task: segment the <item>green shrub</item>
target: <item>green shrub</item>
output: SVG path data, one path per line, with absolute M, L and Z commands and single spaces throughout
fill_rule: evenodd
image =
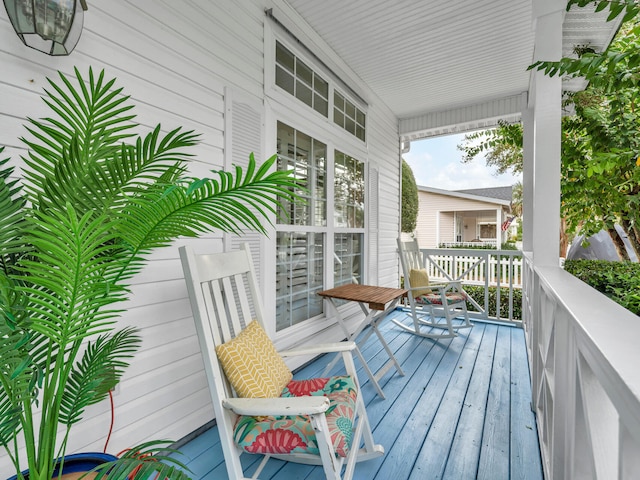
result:
M 402 200 L 401 219 L 401 232 L 410 233 L 416 229 L 419 206 L 419 200 L 417 187 L 415 177 L 409 164 L 403 158 L 402 163 L 402 177 L 401 196 Z
M 463 285 L 464 290 L 480 305 L 484 307 L 484 286 L 474 285 Z M 522 320 L 522 289 L 513 289 L 513 320 Z M 509 289 L 505 287 L 501 287 L 500 298 L 500 319 L 509 319 Z M 489 317 L 496 317 L 497 287 L 489 287 L 489 309 L 488 313 Z M 476 309 L 467 301 L 467 308 L 471 311 Z
M 640 315 L 640 263 L 582 259 L 580 260 L 565 260 L 565 270 L 637 315 Z

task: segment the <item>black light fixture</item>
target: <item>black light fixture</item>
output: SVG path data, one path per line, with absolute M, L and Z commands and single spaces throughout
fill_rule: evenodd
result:
M 84 11 L 87 10 L 86 0 L 4 0 L 5 7 L 14 29 L 22 41 L 27 46 L 51 55 L 69 55 L 76 45 L 82 32 Z

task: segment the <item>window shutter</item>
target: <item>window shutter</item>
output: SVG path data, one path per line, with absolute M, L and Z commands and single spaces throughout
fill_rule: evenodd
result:
M 379 170 L 376 168 L 369 168 L 368 211 L 368 273 L 366 283 L 374 285 L 378 285 L 379 281 L 378 273 L 379 221 Z
M 257 163 L 261 164 L 265 159 L 262 149 L 263 143 L 263 109 L 261 101 L 257 99 L 253 99 L 239 95 L 230 88 L 225 88 L 225 170 L 232 171 L 234 165 L 241 166 L 245 174 L 249 159 L 249 155 L 253 153 Z M 241 243 L 250 243 L 258 284 L 262 286 L 260 265 L 261 251 L 261 234 L 249 231 L 240 236 L 229 234 L 225 234 L 225 250 L 239 250 Z

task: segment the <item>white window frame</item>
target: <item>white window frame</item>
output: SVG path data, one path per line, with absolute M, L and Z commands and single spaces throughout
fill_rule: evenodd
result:
M 334 82 L 315 61 L 272 28 L 265 28 L 265 129 L 265 150 L 269 156 L 276 152 L 277 123 L 281 122 L 327 145 L 327 227 L 316 227 L 293 225 L 276 225 L 275 231 L 325 232 L 324 287 L 331 288 L 334 282 L 333 260 L 335 233 L 363 233 L 362 254 L 362 280 L 366 282 L 368 261 L 368 211 L 365 202 L 364 223 L 362 228 L 335 227 L 333 206 L 334 196 L 333 172 L 334 166 L 334 153 L 336 149 L 364 163 L 364 184 L 368 191 L 369 177 L 369 160 L 366 144 L 333 122 L 333 100 Z M 329 116 L 325 117 L 275 84 L 275 43 L 276 39 L 308 65 L 329 81 Z M 286 338 L 286 343 L 295 343 L 325 329 L 330 325 L 327 321 L 326 308 L 323 314 L 304 321 L 275 333 L 276 341 Z M 265 252 L 272 252 L 266 255 L 265 264 L 267 278 L 275 278 L 276 234 L 266 242 Z M 275 319 L 275 282 L 271 286 L 266 282 L 267 288 L 265 302 L 265 308 L 273 313 Z M 348 98 L 366 113 L 366 107 L 338 87 L 343 96 Z M 275 331 L 275 320 L 272 329 Z

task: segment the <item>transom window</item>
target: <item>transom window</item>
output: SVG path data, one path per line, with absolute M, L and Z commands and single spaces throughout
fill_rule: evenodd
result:
M 282 89 L 328 119 L 330 110 L 334 123 L 355 137 L 364 142 L 366 135 L 366 113 L 334 86 L 342 83 L 335 81 L 327 81 L 310 66 L 302 60 L 280 42 L 276 40 L 275 65 L 275 84 Z
M 354 104 L 337 91 L 334 91 L 334 123 L 335 123 L 359 139 L 365 142 L 365 113 Z
M 321 77 L 311 68 L 280 43 L 276 41 L 276 84 L 289 93 L 324 116 L 328 117 L 329 91 L 328 82 Z

